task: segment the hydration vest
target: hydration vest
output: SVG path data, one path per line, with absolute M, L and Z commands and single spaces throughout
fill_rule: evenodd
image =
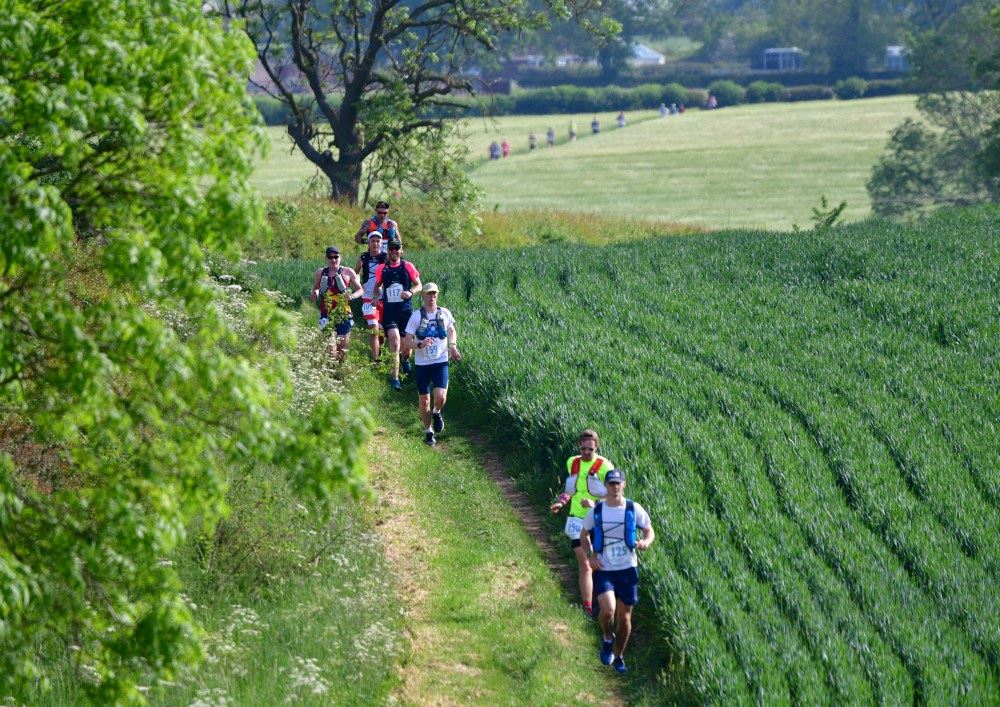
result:
M 635 548 L 636 542 L 636 522 L 634 504 L 632 500 L 626 500 L 625 516 L 624 527 L 625 527 L 624 538 L 627 547 L 631 550 Z M 603 533 L 603 509 L 604 501 L 596 503 L 594 510 L 594 525 L 592 543 L 595 552 L 599 553 L 603 551 L 604 540 Z
M 420 323 L 415 333 L 416 339 L 423 339 L 428 336 L 427 332 L 431 321 L 428 316 L 423 306 L 420 309 Z M 435 312 L 435 338 L 442 339 L 447 338 L 447 332 L 441 317 L 441 309 L 439 306 Z
M 385 253 L 380 253 L 374 256 L 366 250 L 361 256 L 361 281 L 365 286 L 366 291 L 370 281 L 373 288 L 375 286 L 375 268 L 386 261 Z
M 401 305 L 403 309 L 412 308 L 409 300 L 405 300 L 397 303 L 388 303 L 387 291 L 392 284 L 401 284 L 404 290 L 410 289 L 412 283 L 412 279 L 406 266 L 406 261 L 401 258 L 398 266 L 392 268 L 386 260 L 382 272 L 382 301 L 387 305 Z
M 321 276 L 321 281 L 317 303 L 320 310 L 321 316 L 326 317 L 329 315 L 327 308 L 325 295 L 327 291 L 332 289 L 337 296 L 348 290 L 348 285 L 342 276 L 343 267 L 339 267 L 332 281 L 333 287 L 331 287 L 331 280 L 329 274 L 329 266 L 323 268 Z
M 390 241 L 398 238 L 396 229 L 393 225 L 388 225 L 383 229 L 382 225 L 378 222 L 377 218 L 373 216 L 368 218 L 367 225 L 367 234 L 377 231 L 382 232 L 382 242 L 387 244 Z M 391 219 L 387 219 L 387 224 L 391 223 Z
M 576 477 L 576 481 L 574 485 L 575 492 L 571 502 L 570 515 L 583 518 L 586 514 L 586 509 L 580 503 L 585 496 L 596 500 L 597 497 L 589 493 L 588 480 L 590 476 L 596 476 L 600 480 L 598 474 L 603 464 L 606 460 L 602 457 L 598 456 L 592 465 L 588 473 L 584 475 L 580 475 L 582 458 L 578 455 L 572 458 L 570 470 L 570 475 Z

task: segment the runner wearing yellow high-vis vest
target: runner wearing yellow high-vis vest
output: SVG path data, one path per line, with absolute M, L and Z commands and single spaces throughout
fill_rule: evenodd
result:
M 571 540 L 571 544 L 578 563 L 579 585 L 583 609 L 588 615 L 592 614 L 593 583 L 591 566 L 581 546 L 580 537 L 584 517 L 597 501 L 607 496 L 604 481 L 606 474 L 615 467 L 608 459 L 597 454 L 599 439 L 597 432 L 586 428 L 579 436 L 580 455 L 571 456 L 566 463 L 568 475 L 564 491 L 550 507 L 551 513 L 557 513 L 569 504 L 570 510 L 564 532 Z

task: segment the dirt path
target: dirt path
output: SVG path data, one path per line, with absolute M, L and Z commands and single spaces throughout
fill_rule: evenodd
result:
M 568 597 L 575 597 L 578 592 L 576 568 L 567 562 L 550 540 L 537 512 L 527 495 L 517 487 L 497 453 L 493 449 L 485 435 L 475 430 L 463 429 L 463 434 L 474 446 L 488 476 L 496 485 L 518 515 L 522 519 L 524 528 L 533 539 L 549 569 L 559 580 Z

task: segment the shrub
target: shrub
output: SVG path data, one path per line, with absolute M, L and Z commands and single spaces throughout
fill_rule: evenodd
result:
M 694 103 L 691 99 L 689 90 L 678 83 L 673 82 L 664 86 L 662 92 L 662 101 L 668 105 L 673 103 L 680 104 L 685 104 Z M 706 94 L 705 100 L 708 99 Z M 705 103 L 702 100 L 702 105 Z
M 690 88 L 686 91 L 688 100 L 686 104 L 688 107 L 694 106 L 703 107 L 706 105 L 708 98 L 708 91 L 700 88 Z
M 844 80 L 838 81 L 835 85 L 833 90 L 837 98 L 844 100 L 857 99 L 865 95 L 868 83 L 864 79 L 855 76 Z
M 708 88 L 708 92 L 716 97 L 719 107 L 724 107 L 738 105 L 744 102 L 746 98 L 746 91 L 743 87 L 731 80 L 722 80 L 712 82 Z
M 285 104 L 279 100 L 269 95 L 254 95 L 253 100 L 266 125 L 273 126 L 287 125 L 290 115 L 289 110 Z
M 784 100 L 786 91 L 785 86 L 776 82 L 768 82 L 759 80 L 751 83 L 746 90 L 746 101 L 749 103 L 772 102 L 776 102 Z
M 827 86 L 809 85 L 790 87 L 786 90 L 786 100 L 791 102 L 815 100 L 829 100 L 834 98 L 834 90 Z

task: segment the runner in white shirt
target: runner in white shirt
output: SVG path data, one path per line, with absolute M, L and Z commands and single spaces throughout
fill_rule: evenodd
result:
M 436 444 L 435 434 L 444 430 L 442 411 L 447 396 L 449 360 L 461 361 L 461 355 L 457 347 L 457 335 L 454 318 L 446 308 L 436 306 L 440 289 L 435 283 L 427 283 L 421 290 L 423 306 L 411 315 L 405 327 L 406 340 L 409 348 L 414 350 L 419 407 L 425 430 L 425 443 L 431 446 Z M 430 400 L 432 390 L 434 398 L 432 409 Z
M 604 636 L 599 656 L 604 665 L 613 664 L 617 672 L 623 673 L 627 671 L 622 655 L 630 637 L 632 609 L 638 600 L 638 564 L 637 551 L 648 549 L 655 537 L 649 515 L 639 504 L 624 497 L 625 475 L 620 469 L 613 469 L 605 475 L 606 499 L 589 510 L 584 520 L 580 538 L 582 547 L 589 558 L 594 572 L 593 581 L 600 608 L 599 622 Z

